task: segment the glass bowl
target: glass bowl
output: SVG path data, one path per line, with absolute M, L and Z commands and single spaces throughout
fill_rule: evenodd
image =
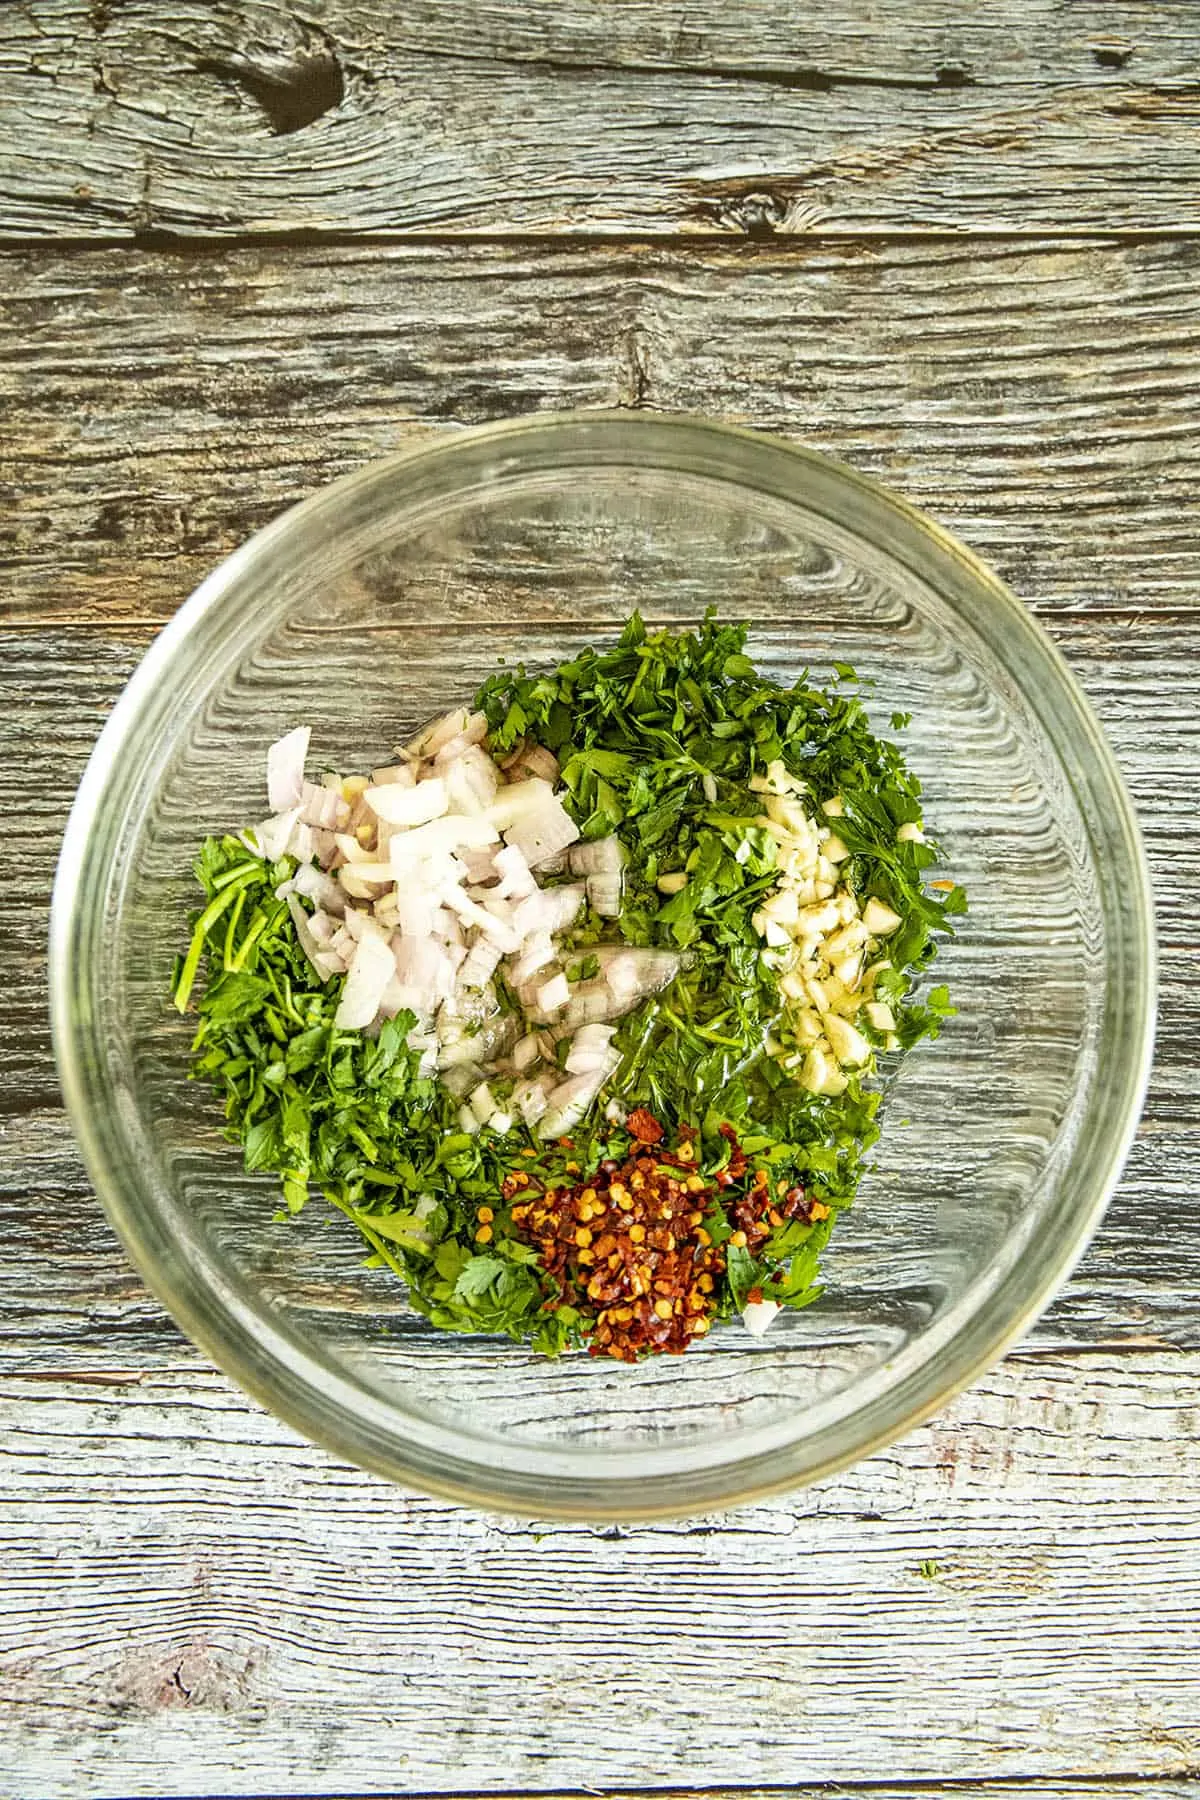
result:
M 456 434 L 362 469 L 288 512 L 215 570 L 162 633 L 115 708 L 84 776 L 62 849 L 52 928 L 53 1018 L 64 1093 L 97 1192 L 145 1279 L 197 1344 L 265 1406 L 336 1453 L 411 1486 L 530 1516 L 639 1517 L 712 1509 L 824 1475 L 903 1434 L 973 1378 L 1029 1325 L 1081 1252 L 1115 1182 L 1142 1100 L 1151 1049 L 1154 989 L 1151 901 L 1134 816 L 1102 732 L 1065 665 L 1028 613 L 970 553 L 901 500 L 820 454 L 700 420 L 600 412 L 529 419 Z M 781 681 L 846 660 L 874 682 L 867 701 L 885 732 L 894 711 L 911 713 L 906 752 L 924 784 L 928 817 L 972 911 L 936 966 L 960 1009 L 938 1042 L 918 1048 L 892 1083 L 875 1168 L 827 1252 L 824 1300 L 779 1318 L 763 1340 L 730 1325 L 687 1353 L 629 1368 L 577 1353 L 550 1363 L 502 1340 L 438 1334 L 410 1310 L 394 1277 L 362 1267 L 363 1247 L 350 1224 L 316 1197 L 296 1223 L 277 1225 L 272 1179 L 245 1176 L 208 1091 L 185 1080 L 190 1029 L 166 1004 L 172 966 L 195 895 L 189 864 L 202 837 L 262 815 L 265 747 L 297 722 L 312 725 L 315 761 L 369 770 L 430 716 L 464 700 L 501 658 L 549 667 L 591 641 L 609 641 L 634 606 L 654 625 L 694 623 L 711 606 L 750 625 L 750 654 Z

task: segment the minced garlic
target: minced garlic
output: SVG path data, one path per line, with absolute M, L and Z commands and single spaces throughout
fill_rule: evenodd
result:
M 889 1006 L 873 998 L 875 979 L 891 963 L 877 959 L 878 942 L 898 929 L 903 921 L 884 901 L 872 896 L 863 904 L 838 874 L 851 852 L 829 823 L 818 823 L 804 807 L 804 784 L 790 774 L 782 762 L 771 763 L 765 776 L 752 778 L 750 787 L 764 796 L 764 813 L 754 823 L 775 838 L 779 881 L 752 917 L 786 1004 L 778 1035 L 769 1040 L 768 1050 L 797 1073 L 798 1083 L 816 1095 L 837 1095 L 847 1087 L 846 1070 L 871 1067 L 875 1052 L 855 1022 L 862 1013 L 873 1030 L 885 1034 L 886 1048 L 894 1048 L 895 1017 Z M 845 817 L 844 801 L 836 795 L 820 804 L 825 821 Z

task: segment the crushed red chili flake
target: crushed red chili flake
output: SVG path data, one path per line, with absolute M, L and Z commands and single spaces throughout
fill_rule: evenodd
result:
M 630 1136 L 637 1142 L 654 1145 L 661 1142 L 665 1134 L 663 1125 L 644 1108 L 637 1108 L 629 1113 L 626 1123 Z
M 664 1128 L 643 1108 L 630 1117 L 631 1153 L 622 1163 L 609 1158 L 586 1180 L 522 1196 L 511 1211 L 514 1228 L 538 1249 L 543 1269 L 559 1283 L 563 1301 L 577 1308 L 590 1325 L 590 1353 L 630 1362 L 649 1352 L 679 1354 L 709 1329 L 725 1257 L 703 1225 L 717 1190 L 694 1169 L 695 1149 L 687 1135 L 674 1150 L 661 1148 Z M 506 1200 L 520 1191 L 505 1183 Z
M 697 1131 L 680 1125 L 674 1146 L 665 1143 L 665 1127 L 644 1108 L 637 1108 L 625 1122 L 632 1143 L 626 1160 L 605 1159 L 591 1176 L 582 1176 L 578 1162 L 564 1162 L 565 1181 L 544 1188 L 531 1170 L 512 1170 L 500 1188 L 516 1232 L 538 1250 L 541 1267 L 556 1283 L 559 1295 L 545 1305 L 548 1312 L 569 1304 L 582 1316 L 591 1353 L 630 1362 L 650 1353 L 682 1354 L 692 1340 L 707 1333 L 716 1308 L 726 1255 L 704 1222 L 718 1212 L 732 1227 L 728 1242 L 756 1255 L 773 1232 L 793 1219 L 813 1220 L 828 1216 L 828 1208 L 808 1198 L 802 1185 L 773 1187 L 766 1168 L 753 1166 L 730 1124 L 718 1128 L 731 1147 L 725 1166 L 709 1178 L 696 1171 Z M 762 1298 L 758 1287 L 747 1298 Z

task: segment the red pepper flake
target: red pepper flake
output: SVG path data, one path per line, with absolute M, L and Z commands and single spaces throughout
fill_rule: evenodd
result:
M 664 1127 L 644 1108 L 636 1108 L 628 1115 L 626 1126 L 631 1137 L 636 1141 L 643 1144 L 652 1145 L 660 1143 L 665 1135 Z
M 726 1258 L 705 1222 L 723 1214 L 731 1229 L 730 1242 L 756 1256 L 772 1233 L 790 1220 L 821 1218 L 829 1210 L 809 1200 L 800 1184 L 774 1194 L 766 1169 L 752 1169 L 731 1124 L 718 1128 L 731 1147 L 725 1167 L 708 1177 L 698 1169 L 698 1133 L 681 1126 L 672 1145 L 662 1124 L 644 1107 L 628 1116 L 629 1153 L 623 1162 L 610 1155 L 589 1175 L 567 1161 L 565 1183 L 541 1189 L 533 1171 L 513 1171 L 501 1185 L 515 1231 L 537 1249 L 541 1269 L 557 1284 L 558 1294 L 544 1304 L 549 1313 L 568 1303 L 580 1314 L 591 1353 L 630 1362 L 654 1353 L 679 1354 L 710 1328 Z M 760 1302 L 763 1288 L 755 1286 L 746 1298 Z
M 715 1307 L 717 1280 L 724 1271 L 724 1255 L 702 1224 L 717 1191 L 694 1172 L 693 1136 L 681 1134 L 683 1156 L 665 1149 L 647 1156 L 646 1147 L 662 1143 L 665 1128 L 643 1108 L 630 1117 L 631 1153 L 622 1164 L 611 1158 L 575 1185 L 548 1190 L 536 1204 L 514 1208 L 511 1221 L 522 1236 L 537 1248 L 542 1269 L 558 1283 L 564 1300 L 579 1311 L 590 1327 L 590 1352 L 630 1363 L 649 1353 L 681 1354 L 693 1339 L 707 1333 Z

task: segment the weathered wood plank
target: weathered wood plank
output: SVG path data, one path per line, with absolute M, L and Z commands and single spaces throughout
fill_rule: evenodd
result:
M 1200 1356 L 1093 1357 L 1005 1366 L 904 1444 L 809 1492 L 714 1521 L 646 1528 L 532 1527 L 413 1499 L 329 1460 L 247 1406 L 219 1379 L 188 1374 L 111 1383 L 10 1382 L 0 1488 L 6 1521 L 6 1605 L 0 1628 L 10 1720 L 2 1791 L 52 1800 L 161 1793 L 166 1743 L 175 1792 L 321 1793 L 680 1786 L 703 1766 L 706 1785 L 983 1780 L 1138 1775 L 1170 1782 L 1199 1765 L 1200 1464 L 1194 1403 Z
M 731 11 L 712 0 L 684 9 L 549 4 L 386 8 L 334 0 L 312 18 L 274 0 L 192 7 L 33 0 L 8 8 L 0 59 L 0 128 L 7 146 L 0 172 L 0 230 L 16 236 L 230 236 L 249 231 L 670 234 L 1082 229 L 1175 230 L 1200 218 L 1194 171 L 1198 62 L 1186 4 L 1058 8 L 1033 0 L 986 21 L 957 19 L 947 0 L 811 11 L 768 0 Z
M 1142 0 L 1116 12 L 1095 0 L 1076 0 L 1068 12 L 1043 2 L 1009 7 L 1005 13 L 962 8 L 950 0 L 873 0 L 868 11 L 859 0 L 835 0 L 817 15 L 781 0 L 750 0 L 733 13 L 718 0 L 700 0 L 678 13 L 651 0 L 594 5 L 561 0 L 411 0 L 401 9 L 386 9 L 352 0 L 323 8 L 326 33 L 343 36 L 360 54 L 369 46 L 394 59 L 425 55 L 443 60 L 468 58 L 582 73 L 650 69 L 670 74 L 734 73 L 820 91 L 823 83 L 1020 86 L 1069 78 L 1111 87 L 1114 70 L 1137 83 L 1186 79 L 1196 72 L 1195 13 L 1186 0 Z M 261 42 L 282 14 L 278 6 L 242 6 L 236 11 L 248 34 Z
M 953 527 L 1027 597 L 1046 607 L 1174 610 L 1200 601 L 1200 447 L 1194 427 L 1194 369 L 1200 354 L 1200 248 L 1194 242 L 1116 246 L 921 245 L 796 252 L 522 251 L 369 248 L 176 256 L 124 252 L 0 257 L 0 401 L 7 413 L 0 470 L 12 493 L 2 531 L 8 617 L 28 621 L 163 619 L 217 559 L 285 506 L 337 475 L 435 428 L 549 407 L 627 404 L 698 411 L 783 432 L 828 450 L 891 482 Z

